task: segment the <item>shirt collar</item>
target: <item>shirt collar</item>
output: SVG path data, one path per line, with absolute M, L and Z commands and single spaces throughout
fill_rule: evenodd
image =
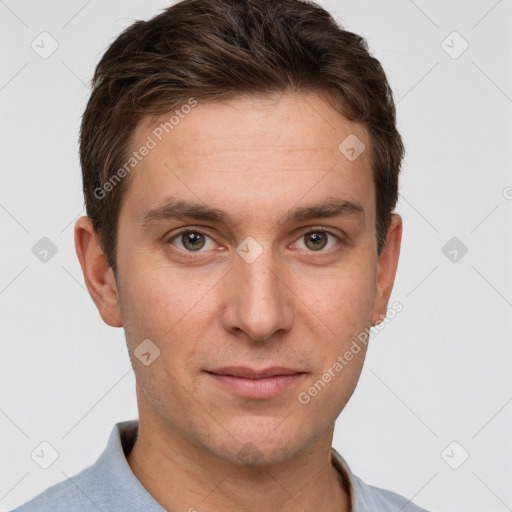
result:
M 138 419 L 116 423 L 111 433 L 106 448 L 95 463 L 95 468 L 101 481 L 108 482 L 110 487 L 105 494 L 106 504 L 117 510 L 144 510 L 150 512 L 165 512 L 164 508 L 152 497 L 133 473 L 126 459 L 136 441 L 138 426 Z M 361 488 L 364 484 L 352 473 L 347 463 L 335 449 L 331 447 L 332 463 L 338 472 L 349 495 L 350 507 L 351 512 L 364 512 L 368 509 Z
M 106 488 L 103 494 L 105 510 L 143 510 L 149 512 L 166 512 L 164 508 L 152 497 L 133 473 L 126 459 L 126 455 L 131 451 L 136 437 L 138 426 L 138 419 L 116 423 L 111 433 L 106 448 L 94 464 L 98 481 L 103 482 Z

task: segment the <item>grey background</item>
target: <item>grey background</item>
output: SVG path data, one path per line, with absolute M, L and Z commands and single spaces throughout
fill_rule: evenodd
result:
M 426 508 L 442 512 L 455 510 L 497 512 L 512 510 L 512 386 L 511 382 L 512 244 L 512 126 L 512 1 L 347 0 L 321 2 L 347 29 L 367 37 L 372 53 L 383 63 L 396 96 L 399 125 L 407 150 L 401 181 L 401 196 L 397 210 L 404 218 L 404 236 L 398 273 L 391 301 L 400 301 L 404 308 L 373 340 L 357 391 L 336 424 L 334 446 L 345 456 L 353 471 L 369 483 L 399 492 Z M 0 321 L 2 328 L 0 368 L 0 509 L 6 511 L 93 463 L 103 449 L 114 423 L 137 416 L 133 376 L 122 331 L 103 324 L 85 288 L 73 243 L 73 221 L 84 212 L 77 144 L 79 123 L 89 94 L 88 84 L 96 63 L 109 43 L 134 20 L 150 18 L 169 3 L 156 1 L 38 1 L 0 0 L 0 116 L 1 167 L 0 212 L 2 239 L 0 286 Z M 40 468 L 30 455 L 45 440 L 58 451 L 58 459 L 47 469 Z M 30 47 L 33 41 L 41 47 L 42 32 L 47 31 L 59 46 L 46 60 Z M 43 236 L 49 238 L 58 251 L 43 263 L 37 256 Z M 457 470 L 450 467 L 459 464 L 466 451 L 470 456 Z M 51 39 L 43 40 L 46 51 L 51 48 Z M 441 250 L 453 236 L 455 245 Z

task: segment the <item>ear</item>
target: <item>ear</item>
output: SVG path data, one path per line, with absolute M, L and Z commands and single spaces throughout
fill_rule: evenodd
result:
M 381 322 L 386 316 L 389 300 L 394 283 L 399 258 L 402 233 L 402 219 L 400 215 L 392 213 L 390 226 L 387 235 L 385 244 L 379 258 L 377 276 L 375 299 L 371 322 L 372 327 Z
M 89 217 L 84 216 L 78 219 L 75 224 L 74 235 L 76 252 L 81 265 L 82 270 L 87 288 L 104 322 L 113 327 L 122 327 L 123 323 L 122 320 L 117 288 L 113 272 L 108 263 L 107 257 L 102 250 L 98 242 L 98 238 L 91 221 Z

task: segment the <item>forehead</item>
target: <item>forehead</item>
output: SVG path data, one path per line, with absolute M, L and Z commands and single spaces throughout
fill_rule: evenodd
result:
M 362 204 L 367 215 L 374 211 L 374 193 L 369 140 L 366 127 L 349 121 L 317 94 L 286 94 L 272 97 L 242 97 L 227 101 L 189 102 L 187 108 L 178 108 L 159 116 L 145 116 L 138 124 L 132 140 L 131 151 L 138 152 L 145 145 L 152 148 L 140 160 L 131 175 L 124 202 L 136 217 L 161 203 L 170 195 L 225 208 L 249 210 L 254 214 L 272 210 L 284 214 L 291 204 L 310 203 L 334 195 Z

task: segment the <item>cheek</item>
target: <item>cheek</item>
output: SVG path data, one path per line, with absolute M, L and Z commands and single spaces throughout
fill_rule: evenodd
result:
M 190 280 L 165 272 L 157 278 L 157 272 L 144 273 L 143 279 L 133 274 L 126 292 L 122 314 L 126 320 L 124 326 L 128 345 L 135 370 L 148 397 L 161 402 L 158 408 L 164 408 L 166 401 L 181 403 L 180 407 L 187 407 L 189 393 L 194 394 L 200 369 L 204 367 L 207 340 L 216 337 L 211 331 L 215 325 L 216 309 L 215 290 L 211 290 L 212 283 L 198 282 L 194 284 L 195 279 Z M 144 339 L 149 339 L 158 347 L 159 357 L 147 368 L 137 359 L 135 350 Z M 183 387 L 188 391 L 184 394 L 179 390 Z
M 362 369 L 367 348 L 365 334 L 369 332 L 375 288 L 374 283 L 375 270 L 369 262 L 365 264 L 363 259 L 357 264 L 341 268 L 328 279 L 311 281 L 308 286 L 308 311 L 303 313 L 308 316 L 311 334 L 315 340 L 319 365 L 316 372 L 301 391 L 305 393 L 301 403 L 309 413 L 326 415 L 325 422 L 333 421 L 342 409 L 354 391 Z M 312 328 L 313 324 L 320 325 L 318 319 L 321 320 L 323 334 L 319 337 L 317 328 Z
M 155 272 L 149 277 L 146 273 L 143 277 L 131 274 L 130 285 L 124 289 L 122 312 L 125 321 L 124 326 L 131 359 L 140 385 L 145 391 L 145 395 L 155 408 L 163 412 L 167 403 L 179 403 L 181 408 L 187 408 L 193 405 L 190 401 L 195 387 L 196 369 L 199 364 L 201 343 L 204 338 L 207 325 L 212 322 L 210 317 L 211 309 L 209 303 L 200 300 L 204 293 L 185 292 L 179 287 L 168 284 L 167 279 L 157 278 Z M 137 348 L 144 339 L 149 339 L 158 349 L 158 357 L 147 367 L 137 358 Z
M 365 348 L 362 348 L 360 352 L 344 365 L 334 358 L 324 369 L 324 372 L 318 375 L 303 387 L 296 398 L 297 405 L 310 421 L 316 424 L 321 421 L 326 428 L 335 422 L 340 413 L 344 408 L 355 390 L 361 371 L 364 360 Z M 337 361 L 339 366 L 335 365 Z
M 370 324 L 375 292 L 375 269 L 370 265 L 360 264 L 336 271 L 320 279 L 308 279 L 306 296 L 308 305 L 329 328 L 333 337 L 343 337 L 355 334 L 358 330 L 363 329 Z
M 125 330 L 129 333 L 134 335 L 138 333 L 150 338 L 152 336 L 163 341 L 171 337 L 173 332 L 193 317 L 197 317 L 199 310 L 204 315 L 208 315 L 204 308 L 209 308 L 209 302 L 204 295 L 214 287 L 216 279 L 212 275 L 206 276 L 200 272 L 185 274 L 169 264 L 145 266 L 141 261 L 139 265 L 134 265 L 125 273 L 128 277 L 121 288 L 121 306 L 125 323 Z M 193 335 L 199 327 L 195 322 L 189 335 Z

